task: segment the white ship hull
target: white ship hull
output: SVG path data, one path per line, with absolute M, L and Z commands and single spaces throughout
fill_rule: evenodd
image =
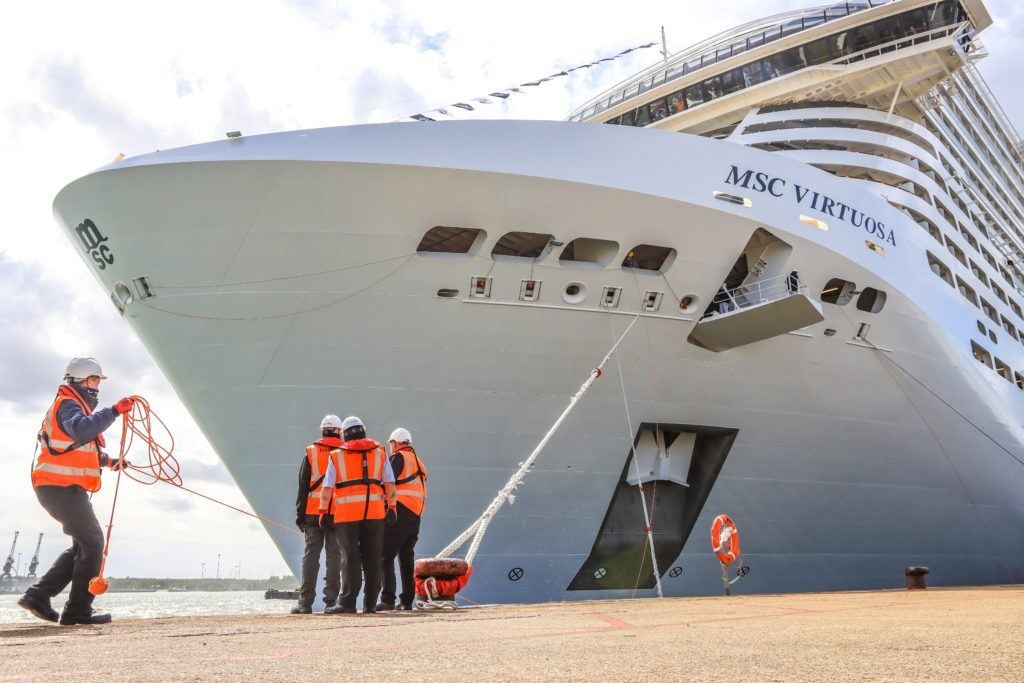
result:
M 397 425 L 409 428 L 432 476 L 418 555 L 434 553 L 475 519 L 548 428 L 588 373 L 639 311 L 646 291 L 663 293 L 659 311 L 645 313 L 619 349 L 630 423 L 615 360 L 557 434 L 511 505 L 491 524 L 466 595 L 476 601 L 530 601 L 651 594 L 650 564 L 619 563 L 600 589 L 568 590 L 594 549 L 641 423 L 729 431 L 735 438 L 679 555 L 659 557 L 666 595 L 721 592 L 721 571 L 707 541 L 710 521 L 727 512 L 740 526 L 750 593 L 900 586 L 905 565 L 928 565 L 932 584 L 981 584 L 1024 580 L 1024 468 L 992 440 L 1024 459 L 1024 393 L 972 359 L 969 344 L 977 317 L 927 267 L 928 235 L 868 188 L 796 161 L 726 141 L 634 128 L 534 122 L 461 122 L 336 128 L 244 138 L 151 154 L 106 167 L 67 186 L 55 201 L 56 216 L 77 245 L 76 227 L 89 218 L 107 241 L 95 274 L 107 294 L 122 282 L 134 296 L 124 312 L 258 513 L 282 521 L 292 519 L 296 468 L 324 413 L 359 414 L 380 441 Z M 814 297 L 835 276 L 888 293 L 880 314 L 819 303 L 824 322 L 716 354 L 686 341 L 698 319 L 758 227 L 793 246 L 785 269 L 797 270 Z M 560 265 L 557 247 L 538 263 L 492 260 L 491 247 L 504 232 L 552 233 L 562 243 L 581 237 L 614 241 L 620 248 L 608 267 Z M 416 254 L 423 233 L 437 225 L 483 228 L 487 239 L 473 257 Z M 838 200 L 887 226 L 884 239 L 798 202 L 795 184 Z M 673 247 L 678 255 L 663 275 L 629 272 L 618 265 L 640 243 Z M 767 192 L 726 183 L 734 167 L 783 180 Z M 298 572 L 302 540 L 268 527 L 289 566 Z M 469 298 L 470 280 L 478 275 L 493 278 L 490 299 Z M 598 305 L 601 290 L 620 286 L 622 302 L 613 312 Z M 521 281 L 540 281 L 540 301 L 519 301 Z M 570 281 L 583 284 L 584 301 L 568 304 L 561 294 Z M 1024 346 L 1001 350 L 1013 367 L 1024 368 Z M 750 207 L 719 201 L 715 191 L 750 198 Z M 132 280 L 145 276 L 154 296 L 143 299 Z M 696 296 L 698 313 L 679 311 L 683 295 Z M 800 221 L 803 215 L 830 221 L 827 232 Z M 937 394 L 976 424 L 975 429 L 939 401 Z M 857 338 L 860 323 L 870 323 L 867 341 Z M 460 290 L 456 298 L 438 297 L 441 288 Z M 642 527 L 623 534 L 643 543 Z M 887 353 L 916 380 L 882 357 Z

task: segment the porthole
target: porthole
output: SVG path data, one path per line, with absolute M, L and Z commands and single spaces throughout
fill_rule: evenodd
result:
M 566 284 L 563 290 L 562 298 L 566 303 L 577 304 L 585 300 L 586 296 L 586 286 L 580 282 L 571 282 Z
M 437 291 L 437 296 L 443 298 L 456 298 L 459 294 L 459 289 L 443 288 L 438 290 Z

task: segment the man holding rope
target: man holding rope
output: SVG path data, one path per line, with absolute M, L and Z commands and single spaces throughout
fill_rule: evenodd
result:
M 37 498 L 44 509 L 63 526 L 64 533 L 72 537 L 73 545 L 59 556 L 50 569 L 18 600 L 18 605 L 41 619 L 66 625 L 109 623 L 111 615 L 93 612 L 92 603 L 95 596 L 89 591 L 89 581 L 99 574 L 104 546 L 104 536 L 88 496 L 100 489 L 101 467 L 117 471 L 128 465 L 126 461 L 110 457 L 102 450 L 105 444 L 102 434 L 121 415 L 132 410 L 134 398 L 123 398 L 111 407 L 94 411 L 98 403 L 98 387 L 105 377 L 98 362 L 92 358 L 73 358 L 67 366 L 63 383 L 44 418 L 38 437 L 40 451 L 32 469 L 32 482 Z M 51 600 L 71 583 L 70 596 L 60 616 L 51 606 Z

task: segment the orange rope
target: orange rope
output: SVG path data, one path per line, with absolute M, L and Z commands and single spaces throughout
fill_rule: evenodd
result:
M 122 415 L 122 434 L 119 458 L 122 462 L 128 462 L 127 467 L 118 469 L 113 500 L 99 575 L 90 581 L 89 591 L 98 596 L 107 590 L 108 584 L 103 575 L 109 550 L 114 514 L 116 508 L 120 483 L 122 474 L 136 482 L 146 485 L 164 483 L 232 510 L 249 516 L 293 534 L 303 536 L 301 532 L 270 519 L 227 503 L 184 486 L 180 464 L 174 454 L 174 438 L 167 426 L 151 408 L 147 400 L 139 396 L 132 396 L 134 403 L 132 409 Z M 145 447 L 145 456 L 132 463 L 127 458 L 137 438 Z M 161 432 L 158 437 L 154 435 L 154 426 Z

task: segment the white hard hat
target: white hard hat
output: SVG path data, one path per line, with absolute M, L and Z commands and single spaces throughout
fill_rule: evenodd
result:
M 348 416 L 342 423 L 342 430 L 345 431 L 353 427 L 359 426 L 365 428 L 365 426 L 361 419 L 355 416 Z
M 333 429 L 342 430 L 342 421 L 338 416 L 331 414 L 324 417 L 320 425 L 320 430 Z
M 388 441 L 394 441 L 398 443 L 411 443 L 411 434 L 407 429 L 399 427 L 395 429 L 391 434 Z
M 68 364 L 65 373 L 65 378 L 80 379 L 86 379 L 93 376 L 97 376 L 102 379 L 108 379 L 103 373 L 100 365 L 94 358 L 88 357 L 76 358 L 71 359 Z

